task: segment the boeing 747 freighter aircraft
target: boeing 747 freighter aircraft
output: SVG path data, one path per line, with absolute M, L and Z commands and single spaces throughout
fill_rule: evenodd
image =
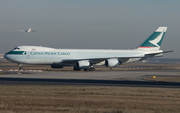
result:
M 159 57 L 163 55 L 163 53 L 172 52 L 174 51 L 164 51 L 160 50 L 160 47 L 164 37 L 167 27 L 159 27 L 154 33 L 136 48 L 131 50 L 108 50 L 88 49 L 58 49 L 46 47 L 36 46 L 18 46 L 16 47 L 11 51 L 5 54 L 4 57 L 8 60 L 19 64 L 20 66 L 19 70 L 20 69 L 22 69 L 22 64 L 30 64 L 47 65 L 51 65 L 52 68 L 62 68 L 65 66 L 74 66 L 74 70 L 79 70 L 84 69 L 86 72 L 87 70 L 91 71 L 95 70 L 94 66 L 99 65 L 104 65 L 107 67 L 117 67 L 122 64 L 129 63 L 141 60 L 152 57 Z

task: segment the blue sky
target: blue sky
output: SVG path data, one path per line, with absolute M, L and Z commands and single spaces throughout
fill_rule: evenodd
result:
M 180 18 L 180 6 L 179 8 L 180 1 L 178 0 L 132 0 L 120 1 L 122 0 L 29 0 L 2 0 L 0 3 L 0 40 L 0 53 L 5 53 L 10 50 L 19 45 L 38 45 L 57 48 L 95 49 L 134 49 L 160 26 L 166 26 L 168 27 L 161 49 L 166 50 L 179 50 L 173 53 L 165 54 L 164 57 L 167 58 L 180 58 L 179 42 L 180 42 L 179 34 Z M 37 32 L 27 33 L 18 31 L 22 29 L 27 29 L 30 27 Z

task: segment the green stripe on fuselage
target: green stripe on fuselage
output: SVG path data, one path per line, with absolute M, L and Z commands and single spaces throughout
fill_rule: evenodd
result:
M 11 51 L 5 54 L 15 54 L 22 55 L 26 55 L 26 52 L 24 51 Z

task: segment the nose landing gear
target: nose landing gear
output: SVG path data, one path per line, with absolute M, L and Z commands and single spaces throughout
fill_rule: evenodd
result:
M 18 64 L 19 66 L 18 70 L 23 70 L 22 64 Z

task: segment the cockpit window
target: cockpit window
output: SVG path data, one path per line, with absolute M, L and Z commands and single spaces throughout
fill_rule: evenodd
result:
M 14 49 L 14 50 L 19 49 L 21 49 L 17 47 L 15 48 Z

